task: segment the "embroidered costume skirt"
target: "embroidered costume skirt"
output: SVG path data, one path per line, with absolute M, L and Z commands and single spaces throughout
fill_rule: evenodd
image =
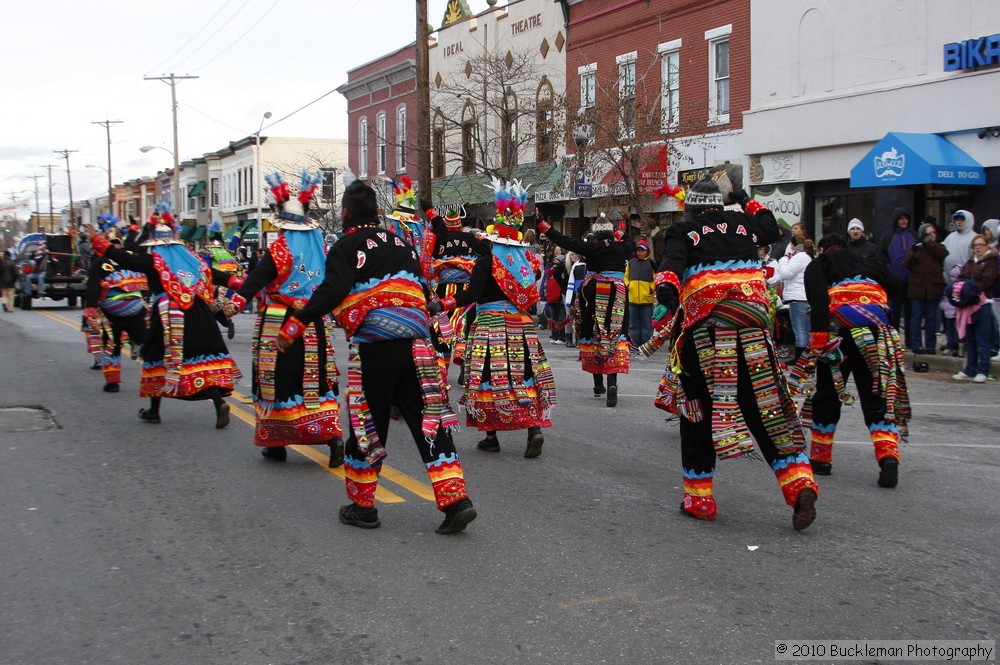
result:
M 593 374 L 628 374 L 630 366 L 630 352 L 627 336 L 627 312 L 626 303 L 627 293 L 622 273 L 592 273 L 585 278 L 580 288 L 580 303 L 575 324 L 578 341 L 579 359 L 584 371 Z

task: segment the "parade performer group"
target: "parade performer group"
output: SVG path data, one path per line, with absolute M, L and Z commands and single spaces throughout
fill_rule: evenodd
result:
M 252 392 L 256 416 L 254 443 L 259 446 L 264 457 L 274 461 L 286 461 L 286 445 L 299 444 L 330 445 L 330 467 L 342 465 L 343 448 L 337 367 L 333 349 L 334 325 L 329 316 L 320 316 L 303 328 L 294 343 L 279 355 L 277 344 L 280 331 L 297 309 L 303 308 L 326 276 L 326 250 L 323 236 L 316 223 L 307 218 L 310 200 L 321 178 L 303 172 L 298 192 L 295 196 L 279 172 L 266 176 L 279 212 L 273 223 L 280 228 L 278 239 L 270 244 L 267 253 L 250 273 L 226 306 L 226 315 L 233 316 L 262 290 L 266 297 L 260 308 L 252 340 L 253 362 Z
M 105 381 L 103 391 L 114 393 L 120 391 L 121 371 L 121 354 L 123 335 L 127 335 L 130 344 L 138 349 L 146 337 L 146 309 L 143 294 L 148 288 L 146 275 L 123 267 L 109 257 L 93 259 L 89 268 L 85 296 L 84 318 L 87 324 L 88 348 L 100 364 Z M 107 241 L 118 250 L 123 250 L 123 243 L 119 232 L 113 227 L 107 230 L 105 236 Z M 130 231 L 128 237 L 130 244 L 129 250 L 134 250 L 135 231 Z
M 535 284 L 541 269 L 540 260 L 527 250 L 520 230 L 523 223 L 527 191 L 518 181 L 505 183 L 493 178 L 497 210 L 493 224 L 487 227 L 484 237 L 489 242 L 475 262 L 467 288 L 442 299 L 439 304 L 446 312 L 476 304 L 476 315 L 468 334 L 464 362 L 465 391 L 462 402 L 467 414 L 467 424 L 486 433 L 486 437 L 477 444 L 478 449 L 487 452 L 500 452 L 498 431 L 527 430 L 527 444 L 524 457 L 535 458 L 541 454 L 544 438 L 541 429 L 551 427 L 550 414 L 557 402 L 553 374 L 531 317 L 525 312 L 540 298 Z M 426 215 L 433 219 L 437 213 L 426 203 Z
M 584 257 L 587 268 L 587 274 L 576 295 L 579 300 L 575 325 L 580 362 L 584 371 L 593 375 L 595 397 L 607 394 L 606 403 L 609 408 L 617 405 L 617 374 L 628 374 L 630 365 L 630 348 L 627 335 L 628 325 L 627 291 L 624 279 L 625 266 L 635 251 L 635 242 L 620 229 L 616 231 L 612 224 L 603 213 L 591 226 L 592 241 L 572 239 L 553 229 L 548 222 L 541 220 L 537 223 L 538 230 L 559 246 Z M 607 375 L 607 389 L 603 383 Z
M 228 425 L 230 408 L 224 399 L 232 391 L 240 373 L 225 344 L 211 310 L 213 284 L 227 284 L 232 276 L 210 269 L 197 255 L 175 239 L 172 215 L 165 209 L 159 207 L 151 222 L 145 226 L 139 243 L 148 252 L 131 254 L 115 247 L 91 226 L 88 231 L 96 257 L 109 259 L 123 268 L 145 275 L 150 289 L 152 309 L 148 331 L 141 350 L 142 363 L 140 396 L 150 398 L 149 408 L 139 410 L 139 418 L 155 425 L 161 422 L 160 409 L 162 397 L 187 400 L 212 400 L 216 413 L 215 427 L 221 429 Z
M 816 376 L 815 390 L 808 395 L 802 411 L 804 424 L 812 426 L 810 457 L 814 471 L 820 475 L 831 475 L 834 437 L 843 403 L 853 401 L 845 392 L 844 382 L 853 374 L 858 396 L 880 468 L 877 485 L 888 488 L 895 487 L 898 481 L 900 435 L 905 433 L 911 410 L 904 375 L 904 350 L 897 332 L 890 324 L 888 304 L 899 288 L 897 280 L 886 272 L 880 262 L 870 261 L 847 250 L 847 240 L 836 233 L 822 237 L 819 244 L 820 255 L 806 268 L 805 285 L 811 309 L 811 333 L 809 346 L 791 373 L 792 381 L 805 383 L 814 367 Z M 831 336 L 831 324 L 838 332 Z
M 338 511 L 341 523 L 366 528 L 378 527 L 381 523 L 373 500 L 385 454 L 391 407 L 396 406 L 410 431 L 426 469 L 438 507 L 446 515 L 436 532 L 447 535 L 462 531 L 478 515 L 466 490 L 463 470 L 450 432 L 458 426 L 458 418 L 450 406 L 430 334 L 430 319 L 427 308 L 428 293 L 416 249 L 380 224 L 375 191 L 362 181 L 355 181 L 345 189 L 342 202 L 343 235 L 328 252 L 323 280 L 304 307 L 287 318 L 279 334 L 278 350 L 287 353 L 314 323 L 331 312 L 350 339 L 347 395 L 350 429 L 344 452 L 344 471 L 349 502 Z
M 676 313 L 664 329 L 671 342 L 669 363 L 661 384 L 658 405 L 680 416 L 683 492 L 682 513 L 704 520 L 714 520 L 718 509 L 712 490 L 717 458 L 756 457 L 755 440 L 774 473 L 787 503 L 793 507 L 793 528 L 804 529 L 815 520 L 818 491 L 805 449 L 804 435 L 769 333 L 768 296 L 757 248 L 780 239 L 781 231 L 771 211 L 742 192 L 731 193 L 745 212 L 726 211 L 720 187 L 710 177 L 698 181 L 686 195 L 684 220 L 666 230 L 665 251 L 657 276 L 657 301 L 668 311 Z

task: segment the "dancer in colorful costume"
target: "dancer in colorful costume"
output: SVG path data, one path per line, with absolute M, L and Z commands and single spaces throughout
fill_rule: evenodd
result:
M 279 354 L 276 343 L 281 327 L 292 317 L 294 310 L 303 308 L 324 279 L 326 256 L 323 236 L 317 225 L 307 217 L 311 197 L 321 180 L 321 174 L 312 175 L 303 171 L 298 193 L 294 196 L 279 172 L 266 176 L 279 212 L 274 224 L 280 228 L 279 239 L 269 244 L 268 251 L 232 297 L 225 310 L 228 316 L 234 316 L 263 289 L 266 301 L 259 311 L 253 341 L 253 395 L 256 417 L 254 444 L 261 447 L 262 456 L 273 461 L 285 461 L 287 444 L 330 445 L 329 467 L 340 466 L 344 460 L 337 369 L 333 349 L 334 323 L 329 316 L 318 317 L 287 350 Z
M 150 398 L 149 408 L 140 410 L 139 418 L 155 425 L 161 422 L 159 409 L 163 397 L 187 400 L 212 399 L 216 412 L 215 428 L 220 429 L 228 426 L 230 408 L 223 398 L 230 394 L 241 375 L 224 342 L 211 310 L 213 283 L 228 284 L 237 278 L 209 268 L 199 257 L 174 238 L 173 218 L 165 207 L 158 205 L 153 219 L 145 228 L 139 244 L 149 248 L 149 253 L 133 254 L 115 248 L 92 227 L 88 227 L 95 255 L 109 258 L 124 268 L 145 274 L 152 296 L 152 311 L 148 332 L 142 347 L 143 368 L 141 374 L 140 396 Z
M 120 391 L 122 335 L 127 335 L 130 342 L 136 348 L 143 343 L 147 333 L 145 320 L 147 311 L 142 293 L 148 290 L 147 275 L 124 268 L 108 257 L 96 257 L 89 266 L 85 300 L 84 318 L 87 324 L 88 350 L 99 360 L 105 381 L 103 391 L 115 393 Z M 105 232 L 106 239 L 117 249 L 122 249 L 122 238 L 113 228 Z
M 556 403 L 554 376 L 527 310 L 539 299 L 536 281 L 541 269 L 540 260 L 526 250 L 520 230 L 523 221 L 527 190 L 519 181 L 505 183 L 493 178 L 497 212 L 484 237 L 491 242 L 488 250 L 475 261 L 468 288 L 440 301 L 446 312 L 476 303 L 476 316 L 469 333 L 465 358 L 465 392 L 462 402 L 467 412 L 467 424 L 486 432 L 486 438 L 478 443 L 478 449 L 488 452 L 500 452 L 497 432 L 527 429 L 527 444 L 524 457 L 533 459 L 541 454 L 544 438 L 541 429 L 551 427 L 550 414 Z M 437 215 L 428 202 L 426 213 L 430 219 Z
M 461 532 L 477 515 L 467 493 L 462 469 L 450 432 L 458 426 L 458 418 L 450 407 L 431 340 L 425 288 L 416 251 L 397 236 L 380 226 L 375 191 L 362 181 L 355 181 L 344 190 L 342 216 L 345 232 L 327 255 L 324 280 L 305 306 L 286 321 L 280 333 L 279 350 L 286 351 L 305 331 L 308 325 L 331 312 L 351 339 L 348 369 L 348 401 L 351 429 L 345 448 L 344 471 L 349 502 L 338 511 L 341 522 L 364 528 L 375 528 L 381 524 L 373 501 L 384 457 L 391 407 L 395 404 L 409 428 L 428 473 L 438 508 L 446 515 L 436 532 L 446 534 Z
M 635 242 L 624 233 L 624 227 L 617 230 L 602 212 L 600 217 L 592 223 L 590 231 L 593 236 L 591 241 L 571 239 L 555 230 L 544 220 L 538 221 L 537 228 L 556 244 L 585 258 L 588 272 L 576 296 L 579 300 L 576 329 L 579 358 L 584 371 L 593 375 L 595 397 L 607 393 L 606 403 L 609 408 L 617 405 L 618 374 L 628 374 L 630 366 L 630 349 L 627 335 L 628 327 L 627 289 L 624 279 L 625 266 L 635 251 Z M 607 390 L 603 385 L 607 374 Z
M 905 433 L 911 411 L 904 373 L 904 350 L 897 331 L 890 324 L 889 302 L 900 285 L 879 262 L 867 260 L 847 250 L 847 240 L 838 234 L 823 236 L 819 244 L 820 255 L 807 267 L 805 275 L 806 294 L 811 307 L 811 331 L 809 347 L 795 366 L 790 377 L 794 387 L 801 386 L 807 397 L 802 410 L 803 424 L 810 425 L 812 436 L 810 454 L 813 470 L 817 475 L 830 475 L 832 468 L 832 452 L 835 430 L 840 419 L 842 403 L 851 403 L 854 399 L 845 394 L 844 383 L 853 374 L 864 417 L 880 468 L 877 484 L 888 489 L 898 484 L 899 440 Z M 816 376 L 815 389 L 810 395 L 804 384 L 814 369 Z M 831 336 L 831 328 L 838 330 Z
M 212 268 L 231 275 L 244 276 L 243 269 L 233 253 L 239 245 L 241 239 L 238 234 L 234 234 L 227 245 L 223 243 L 222 224 L 217 220 L 213 220 L 208 227 L 209 242 L 205 247 L 202 257 L 206 264 Z M 235 322 L 229 317 L 225 316 L 223 312 L 232 295 L 232 290 L 227 289 L 216 286 L 214 290 L 215 303 L 212 308 L 220 325 L 227 329 L 227 337 L 231 339 L 235 338 Z
M 656 405 L 680 416 L 681 450 L 684 492 L 681 513 L 712 521 L 718 510 L 712 489 L 717 458 L 755 457 L 754 439 L 775 474 L 787 504 L 794 507 L 793 528 L 802 529 L 813 523 L 818 490 L 804 448 L 804 438 L 795 407 L 778 364 L 768 325 L 768 296 L 757 248 L 780 239 L 781 232 L 772 212 L 740 190 L 732 196 L 746 212 L 723 211 L 723 197 L 716 182 L 708 177 L 697 182 L 686 195 L 684 220 L 666 230 L 665 253 L 656 278 L 658 303 L 668 310 L 682 309 L 665 328 L 674 340 Z
M 467 289 L 471 278 L 472 271 L 479 254 L 487 251 L 482 242 L 472 233 L 462 230 L 459 207 L 449 206 L 443 217 L 435 215 L 431 221 L 435 239 L 431 276 L 437 298 L 447 298 Z M 439 326 L 437 350 L 443 355 L 446 375 L 450 361 L 462 367 L 458 380 L 459 385 L 464 383 L 464 360 L 468 331 L 475 316 L 475 302 L 464 307 L 457 308 L 448 316 L 447 325 Z
M 432 264 L 435 246 L 435 235 L 423 222 L 418 215 L 418 199 L 411 180 L 407 176 L 403 176 L 397 181 L 391 180 L 395 203 L 393 210 L 387 216 L 389 228 L 409 246 L 414 248 L 417 253 L 422 278 L 429 284 L 431 283 Z

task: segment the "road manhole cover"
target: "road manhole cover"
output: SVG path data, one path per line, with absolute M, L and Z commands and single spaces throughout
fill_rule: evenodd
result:
M 47 408 L 40 406 L 9 406 L 0 408 L 0 431 L 11 433 L 41 431 L 62 429 L 56 421 L 53 415 Z

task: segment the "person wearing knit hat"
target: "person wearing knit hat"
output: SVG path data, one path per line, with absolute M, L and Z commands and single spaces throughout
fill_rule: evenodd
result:
M 654 303 L 654 276 L 655 268 L 650 257 L 650 245 L 645 239 L 637 241 L 634 258 L 627 261 L 624 278 L 628 294 L 629 312 L 629 336 L 634 346 L 640 346 L 649 340 L 652 335 L 652 314 Z
M 449 311 L 476 304 L 476 315 L 468 335 L 468 349 L 465 355 L 464 394 L 460 402 L 466 409 L 468 426 L 475 427 L 487 436 L 476 445 L 480 451 L 496 453 L 500 451 L 498 431 L 528 430 L 524 458 L 535 458 L 541 455 L 544 438 L 541 429 L 551 427 L 550 415 L 557 399 L 553 373 L 528 310 L 540 300 L 536 281 L 541 272 L 541 261 L 526 249 L 521 232 L 528 189 L 518 181 L 506 182 L 492 178 L 497 210 L 493 225 L 488 226 L 484 237 L 490 241 L 475 263 L 468 288 L 431 304 L 432 311 Z M 433 218 L 433 209 L 424 213 Z
M 847 249 L 853 253 L 865 259 L 872 260 L 877 260 L 879 256 L 879 249 L 877 245 L 866 237 L 864 224 L 859 218 L 853 218 L 848 224 L 847 228 L 848 236 L 848 245 Z
M 283 353 L 277 353 L 276 342 L 282 327 L 324 281 L 326 256 L 324 237 L 317 224 L 308 217 L 312 196 L 322 180 L 322 173 L 311 174 L 303 170 L 297 192 L 293 191 L 278 171 L 266 176 L 278 210 L 274 224 L 280 229 L 278 238 L 269 244 L 268 251 L 239 287 L 226 308 L 226 313 L 232 317 L 260 292 L 266 294 L 254 330 L 252 391 L 256 418 L 254 440 L 264 458 L 274 462 L 286 461 L 288 445 L 325 445 L 330 447 L 329 467 L 338 467 L 344 462 L 337 364 L 334 355 L 334 324 L 329 318 L 323 318 L 304 329 L 299 340 Z
M 341 523 L 370 530 L 381 525 L 375 502 L 377 488 L 384 461 L 392 409 L 396 406 L 411 435 L 427 473 L 438 510 L 446 514 L 436 533 L 453 534 L 462 531 L 478 516 L 466 489 L 463 471 L 451 434 L 458 426 L 458 418 L 449 403 L 437 357 L 430 340 L 429 295 L 414 248 L 382 226 L 375 190 L 362 180 L 355 180 L 343 190 L 341 217 L 345 228 L 342 237 L 327 253 L 323 280 L 303 307 L 286 320 L 277 338 L 278 351 L 287 354 L 312 325 L 332 314 L 352 342 L 348 366 L 347 397 L 350 427 L 344 453 L 344 479 L 349 502 L 338 510 Z
M 712 488 L 717 459 L 758 456 L 754 441 L 771 467 L 787 504 L 793 507 L 793 529 L 806 529 L 815 519 L 818 488 L 804 450 L 805 442 L 796 407 L 777 362 L 774 342 L 769 332 L 768 295 L 758 248 L 781 239 L 781 230 L 772 212 L 741 190 L 730 193 L 730 200 L 740 202 L 743 212 L 724 210 L 720 188 L 710 179 L 701 179 L 686 194 L 684 219 L 667 229 L 665 252 L 656 276 L 656 301 L 671 316 L 656 338 L 669 344 L 670 359 L 660 384 L 656 405 L 680 417 L 683 493 L 681 514 L 712 521 L 718 512 Z
M 145 238 L 139 244 L 148 248 L 148 253 L 131 254 L 124 250 L 115 248 L 92 227 L 87 227 L 96 257 L 108 257 L 124 268 L 146 275 L 150 292 L 153 311 L 149 318 L 149 329 L 141 349 L 143 364 L 141 372 L 140 396 L 150 398 L 149 408 L 139 410 L 139 418 L 149 424 L 161 423 L 160 406 L 163 397 L 187 400 L 211 400 L 216 408 L 215 429 L 225 428 L 230 422 L 230 408 L 223 398 L 229 395 L 242 375 L 226 346 L 210 308 L 214 301 L 212 290 L 214 284 L 233 286 L 239 281 L 237 277 L 210 268 L 194 253 L 174 238 L 173 219 L 169 211 L 159 207 L 140 238 Z
M 582 369 L 593 376 L 595 398 L 606 394 L 606 406 L 615 408 L 618 397 L 618 374 L 627 374 L 630 368 L 629 323 L 624 268 L 635 251 L 635 243 L 625 232 L 625 221 L 620 222 L 618 231 L 602 212 L 591 226 L 592 241 L 572 239 L 555 230 L 546 221 L 539 222 L 538 229 L 557 245 L 584 257 L 588 272 L 578 291 L 579 304 L 576 323 L 577 341 Z M 607 375 L 607 389 L 603 383 Z

